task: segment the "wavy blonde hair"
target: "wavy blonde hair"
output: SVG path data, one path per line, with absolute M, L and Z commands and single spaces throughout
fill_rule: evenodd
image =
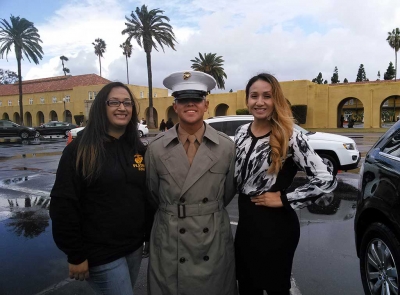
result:
M 262 73 L 251 78 L 247 84 L 246 89 L 246 104 L 248 101 L 250 88 L 256 81 L 261 80 L 270 84 L 272 88 L 272 97 L 274 105 L 274 109 L 270 118 L 271 130 L 270 141 L 271 151 L 270 156 L 271 164 L 268 170 L 268 173 L 278 173 L 282 167 L 283 161 L 286 157 L 288 149 L 289 140 L 293 133 L 294 123 L 293 117 L 290 105 L 287 99 L 284 97 L 283 92 L 277 79 L 270 74 Z

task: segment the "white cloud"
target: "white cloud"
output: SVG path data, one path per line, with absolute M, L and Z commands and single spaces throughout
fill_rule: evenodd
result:
M 147 4 L 149 9 L 160 8 L 170 17 L 178 43 L 175 51 L 168 48 L 163 51 L 152 51 L 153 86 L 162 87 L 162 79 L 172 72 L 190 68 L 192 59 L 200 52 L 205 53 L 213 52 L 224 57 L 227 76 L 225 91 L 243 89 L 248 79 L 254 74 L 265 71 L 275 74 L 279 80 L 313 79 L 320 71 L 329 83 L 335 66 L 339 68 L 339 79 L 343 81 L 345 77 L 350 81 L 354 81 L 360 64 L 364 64 L 368 78 L 374 81 L 379 70 L 382 77 L 390 61 L 394 61 L 394 52 L 386 43 L 387 32 L 400 25 L 400 4 L 398 0 L 340 0 L 314 1 L 305 6 L 304 1 L 292 0 L 273 1 L 249 0 L 197 0 L 192 2 L 177 0 L 164 1 L 156 0 L 148 0 Z M 125 27 L 125 16 L 141 4 L 135 1 L 128 3 L 115 0 L 87 0 L 69 2 L 38 26 L 46 58 L 37 66 L 23 62 L 23 78 L 28 79 L 52 76 L 62 74 L 59 56 L 64 55 L 70 59 L 66 65 L 70 69 L 72 74 L 98 73 L 98 58 L 94 55 L 92 42 L 97 38 L 103 38 L 108 46 L 102 62 L 103 76 L 111 80 L 126 81 L 126 68 L 125 59 L 119 47 L 126 37 L 120 33 Z M 133 42 L 134 50 L 129 60 L 130 82 L 134 84 L 147 85 L 146 54 L 137 44 Z M 16 62 L 10 58 L 10 63 L 0 60 L 0 68 L 16 69 Z

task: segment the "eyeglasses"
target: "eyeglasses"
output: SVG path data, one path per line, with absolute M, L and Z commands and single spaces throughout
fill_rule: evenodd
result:
M 108 106 L 113 107 L 118 107 L 122 104 L 123 104 L 125 108 L 132 108 L 134 104 L 135 103 L 131 101 L 127 101 L 111 100 L 107 100 L 106 102 Z
M 205 100 L 202 98 L 183 98 L 179 99 L 175 99 L 175 102 L 181 104 L 185 104 L 192 103 L 197 104 L 202 102 Z

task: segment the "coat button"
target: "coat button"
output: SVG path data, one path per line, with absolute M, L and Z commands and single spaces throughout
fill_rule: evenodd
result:
M 181 197 L 180 200 L 181 203 L 185 203 L 185 201 L 186 201 L 184 197 Z
M 184 228 L 182 228 L 178 231 L 182 234 L 184 234 L 186 232 Z
M 208 198 L 204 198 L 203 201 L 203 203 L 207 203 L 208 202 Z
M 203 259 L 204 261 L 208 261 L 209 260 L 209 256 L 204 256 Z
M 183 256 L 182 258 L 179 259 L 181 260 L 179 260 L 181 264 L 185 263 L 186 260 Z
M 209 229 L 208 228 L 204 228 L 203 231 L 204 233 L 208 233 L 209 231 Z

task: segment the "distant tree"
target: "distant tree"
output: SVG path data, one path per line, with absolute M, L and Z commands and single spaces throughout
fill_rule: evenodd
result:
M 231 90 L 228 92 L 232 93 L 233 91 L 233 89 L 229 89 Z
M 101 58 L 105 52 L 106 50 L 106 44 L 104 40 L 100 38 L 98 38 L 94 40 L 96 41 L 91 44 L 94 45 L 94 51 L 96 55 L 97 55 L 99 59 L 100 71 L 100 76 L 102 76 L 101 71 Z
M 324 84 L 328 84 L 328 81 L 326 80 L 324 80 Z
M 376 80 L 379 81 L 381 77 L 380 71 L 378 71 L 377 76 L 378 79 Z
M 395 53 L 395 82 L 397 79 L 397 52 L 399 51 L 400 47 L 400 29 L 398 28 L 394 29 L 393 28 L 392 32 L 388 32 L 388 36 L 386 40 L 387 40 L 390 47 L 394 49 Z
M 18 81 L 18 75 L 14 72 L 13 71 L 0 69 L 0 84 L 12 84 Z
M 390 62 L 388 67 L 385 73 L 384 74 L 384 80 L 393 80 L 391 79 L 395 78 L 395 75 L 396 71 L 394 67 L 392 62 Z
M 16 57 L 18 68 L 19 95 L 20 117 L 20 124 L 24 125 L 23 118 L 22 84 L 21 67 L 21 61 L 24 54 L 28 61 L 32 59 L 35 64 L 39 64 L 39 59 L 42 59 L 43 55 L 42 48 L 38 42 L 42 42 L 37 29 L 32 22 L 29 21 L 24 18 L 14 17 L 12 14 L 10 18 L 10 23 L 4 19 L 0 19 L 0 54 L 1 58 L 8 55 L 11 50 L 14 49 Z
M 164 21 L 171 21 L 167 16 L 161 15 L 165 12 L 157 8 L 149 11 L 146 5 L 142 5 L 140 10 L 138 6 L 135 11 L 130 14 L 131 18 L 126 17 L 127 22 L 124 24 L 128 27 L 122 31 L 122 34 L 128 34 L 127 42 L 134 38 L 139 46 L 143 48 L 146 54 L 148 78 L 149 98 L 149 120 L 148 124 L 150 128 L 154 128 L 155 126 L 153 111 L 152 79 L 151 56 L 152 47 L 153 48 L 158 51 L 157 44 L 158 43 L 164 52 L 164 45 L 175 50 L 175 45 L 176 41 L 172 26 Z
M 130 42 L 130 41 L 126 40 L 128 41 L 126 41 L 120 45 L 120 49 L 121 47 L 123 50 L 123 56 L 124 54 L 126 59 L 127 77 L 127 82 L 129 85 L 129 77 L 128 62 L 128 58 L 132 57 L 131 56 L 132 50 L 132 46 Z
M 340 83 L 339 77 L 338 74 L 338 69 L 336 65 L 333 73 L 333 76 L 331 78 L 331 83 L 333 84 Z
M 227 76 L 223 67 L 224 59 L 223 61 L 222 56 L 216 56 L 216 53 L 206 53 L 205 52 L 203 56 L 199 51 L 199 58 L 197 57 L 193 60 L 189 60 L 194 64 L 190 67 L 196 71 L 200 71 L 208 74 L 212 76 L 216 81 L 217 87 L 220 89 L 225 89 L 225 82 L 224 77 L 226 80 Z
M 318 84 L 323 84 L 324 82 L 323 77 L 322 79 L 322 74 L 323 73 L 319 72 L 318 76 L 311 81 Z
M 343 81 L 343 83 L 348 83 L 348 81 L 346 77 Z
M 369 81 L 366 77 L 366 73 L 364 67 L 364 65 L 362 64 L 360 64 L 357 75 L 356 82 Z
M 69 69 L 65 67 L 64 62 L 64 61 L 68 61 L 68 58 L 64 56 L 60 56 L 60 60 L 62 61 L 62 69 L 64 73 L 65 77 L 66 75 L 66 73 L 70 73 L 70 70 Z

